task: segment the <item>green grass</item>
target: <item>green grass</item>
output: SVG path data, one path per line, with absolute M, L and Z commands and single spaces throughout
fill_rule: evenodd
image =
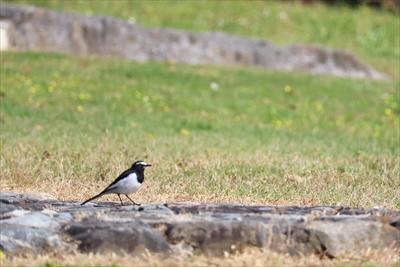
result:
M 375 10 L 365 7 L 354 9 L 346 7 L 329 7 L 322 5 L 305 6 L 295 1 L 295 3 L 284 3 L 280 1 L 259 1 L 255 2 L 235 1 L 112 1 L 76 1 L 64 1 L 60 0 L 42 1 L 25 1 L 6 1 L 14 3 L 25 3 L 63 11 L 79 12 L 89 15 L 108 15 L 131 20 L 140 25 L 152 27 L 170 27 L 199 32 L 212 31 L 220 31 L 253 38 L 265 39 L 277 44 L 310 43 L 349 51 L 355 54 L 365 62 L 396 79 L 400 79 L 399 73 L 400 47 L 400 25 L 398 16 L 388 12 Z
M 81 199 L 101 189 L 134 160 L 144 158 L 155 165 L 148 173 L 147 186 L 139 194 L 142 201 L 177 201 L 181 200 L 281 204 L 339 204 L 364 207 L 381 206 L 400 208 L 399 111 L 399 84 L 391 82 L 374 82 L 370 81 L 208 66 L 189 66 L 154 63 L 142 64 L 110 59 L 79 59 L 62 55 L 31 53 L 1 53 L 1 169 L 2 190 L 30 190 L 50 192 L 60 198 Z M 217 83 L 218 90 L 212 90 L 212 83 Z

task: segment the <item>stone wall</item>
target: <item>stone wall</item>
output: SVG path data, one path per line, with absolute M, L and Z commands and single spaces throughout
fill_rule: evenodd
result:
M 60 201 L 36 194 L 24 195 L 7 192 L 0 192 L 0 247 L 7 255 L 57 253 L 64 255 L 78 251 L 98 253 L 107 252 L 138 254 L 146 250 L 155 253 L 170 253 L 188 255 L 195 253 L 219 255 L 232 252 L 238 252 L 247 247 L 255 247 L 295 255 L 317 254 L 323 257 L 331 258 L 348 254 L 357 255 L 361 250 L 372 249 L 382 250 L 387 248 L 400 249 L 400 212 L 386 209 L 361 209 L 336 206 L 315 206 L 311 207 L 291 206 L 249 206 L 234 204 L 163 203 L 120 206 L 119 202 L 91 202 L 82 207 L 77 201 Z
M 299 71 L 317 74 L 324 74 L 340 76 L 379 79 L 384 79 L 387 77 L 364 64 L 347 52 L 319 48 L 307 45 L 295 45 L 287 47 L 278 47 L 266 41 L 248 39 L 221 33 L 193 33 L 179 30 L 167 29 L 149 29 L 116 18 L 95 16 L 91 17 L 75 14 L 55 12 L 28 6 L 17 6 L 2 4 L 0 10 L 0 33 L 2 37 L 1 46 L 3 50 L 56 52 L 80 55 L 114 56 L 140 62 L 155 61 L 163 61 L 193 64 L 212 64 L 234 66 L 250 66 L 268 69 L 290 71 Z

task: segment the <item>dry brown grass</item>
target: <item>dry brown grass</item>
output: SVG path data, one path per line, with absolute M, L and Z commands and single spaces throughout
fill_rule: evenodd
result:
M 346 256 L 330 260 L 321 258 L 314 255 L 297 257 L 256 249 L 247 249 L 244 253 L 238 254 L 227 254 L 223 257 L 210 257 L 202 255 L 184 257 L 180 256 L 163 256 L 146 253 L 136 257 L 128 255 L 104 254 L 85 254 L 63 255 L 53 256 L 49 255 L 41 256 L 31 256 L 3 259 L 2 266 L 39 266 L 47 263 L 51 266 L 108 266 L 112 265 L 117 266 L 399 266 L 400 262 L 400 250 L 385 250 L 381 251 L 371 250 L 360 251 L 359 253 Z
M 398 171 L 397 159 L 368 156 L 352 159 L 350 163 L 358 172 L 348 173 L 338 170 L 337 166 L 348 159 L 330 161 L 326 158 L 316 160 L 306 156 L 301 157 L 297 155 L 280 155 L 272 150 L 267 154 L 257 151 L 251 155 L 245 152 L 228 157 L 217 152 L 213 155 L 197 153 L 184 159 L 175 157 L 167 159 L 154 152 L 149 152 L 148 157 L 155 166 L 147 172 L 147 178 L 143 187 L 133 198 L 140 203 L 186 201 L 279 205 L 302 204 L 306 205 L 335 204 L 352 204 L 354 195 L 358 197 L 358 203 L 366 207 L 375 205 L 378 198 L 387 200 L 380 202 L 381 206 L 393 208 L 392 200 L 385 196 L 400 197 L 388 191 L 376 192 L 374 187 L 368 187 L 375 182 L 365 169 L 366 163 L 373 162 L 381 167 L 388 179 Z M 34 148 L 28 146 L 14 150 L 3 150 L 2 174 L 3 182 L 1 190 L 24 193 L 31 192 L 45 192 L 59 199 L 80 201 L 91 196 L 102 189 L 123 169 L 130 163 L 131 155 L 119 154 L 107 160 L 106 155 L 112 151 L 112 142 L 100 148 L 95 148 L 83 155 L 79 162 L 74 162 L 71 155 L 52 155 L 39 159 Z M 240 254 L 222 257 L 208 257 L 203 255 L 166 257 L 148 254 L 135 257 L 130 255 L 119 256 L 112 254 L 104 255 L 84 254 L 31 256 L 3 259 L 2 266 L 36 266 L 50 263 L 56 266 L 62 265 L 83 266 L 214 266 L 387 266 L 397 266 L 400 262 L 400 251 L 392 250 L 377 251 L 369 250 L 332 260 L 321 259 L 317 256 L 291 257 L 287 255 L 253 249 Z M 311 187 L 317 191 L 308 190 L 297 196 L 292 192 L 281 199 L 267 198 L 257 195 L 240 194 L 234 190 L 235 180 L 244 181 L 249 189 L 258 188 L 251 183 L 264 183 L 270 173 L 263 172 L 277 166 L 281 168 L 281 180 L 273 179 L 265 192 L 272 191 L 283 192 L 285 183 L 302 188 Z M 351 195 L 336 195 L 350 183 L 358 190 Z M 223 183 L 207 185 L 201 177 L 220 177 Z M 19 161 L 3 163 L 6 156 L 10 158 L 19 158 Z M 116 196 L 104 196 L 101 201 L 109 200 L 117 201 Z M 253 175 L 243 174 L 252 169 L 261 170 Z M 190 194 L 190 186 L 199 189 L 198 193 Z M 236 165 L 231 162 L 240 162 L 245 170 Z M 208 195 L 204 192 L 214 186 Z M 222 187 L 227 187 L 226 191 L 219 191 Z M 333 201 L 342 198 L 343 203 Z M 72 171 L 78 165 L 81 169 Z M 364 180 L 361 174 L 367 174 Z
M 400 199 L 400 191 L 396 190 L 400 184 L 396 176 L 400 171 L 400 159 L 391 157 L 362 155 L 355 158 L 350 157 L 338 159 L 333 157 L 315 158 L 306 155 L 290 154 L 282 155 L 272 150 L 267 152 L 256 150 L 252 153 L 243 150 L 242 154 L 214 152 L 196 152 L 189 156 L 174 155 L 169 159 L 164 156 L 172 153 L 155 148 L 146 156 L 154 166 L 147 171 L 144 185 L 139 192 L 131 196 L 140 203 L 157 202 L 178 202 L 182 201 L 278 205 L 337 205 L 396 208 L 396 200 Z M 72 200 L 81 201 L 92 196 L 107 186 L 119 173 L 130 165 L 132 160 L 141 157 L 129 154 L 119 153 L 112 157 L 106 156 L 119 150 L 117 143 L 105 141 L 104 145 L 84 151 L 78 151 L 77 155 L 66 154 L 63 147 L 59 153 L 51 151 L 49 156 L 44 157 L 38 148 L 33 146 L 16 147 L 3 149 L 0 161 L 1 190 L 17 192 L 45 192 L 61 200 Z M 118 201 L 116 196 L 103 196 L 100 200 Z M 377 170 L 371 170 L 370 164 L 376 165 Z M 154 147 L 158 146 L 156 141 Z

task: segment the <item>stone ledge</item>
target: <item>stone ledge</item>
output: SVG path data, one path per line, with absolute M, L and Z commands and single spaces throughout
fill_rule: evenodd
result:
M 46 199 L 38 195 L 24 195 L 2 192 L 0 196 L 0 249 L 11 255 L 27 253 L 63 253 L 76 251 L 101 253 L 108 252 L 138 254 L 146 250 L 155 253 L 175 253 L 180 250 L 218 255 L 228 252 L 239 251 L 246 247 L 258 247 L 295 255 L 311 253 L 329 257 L 335 257 L 348 253 L 356 253 L 364 249 L 400 248 L 400 211 L 381 209 L 365 209 L 328 206 L 303 207 L 299 206 L 290 206 L 286 207 L 203 204 L 187 203 L 155 204 L 146 204 L 139 206 L 120 206 L 116 203 L 108 202 L 90 203 L 84 206 L 77 202 Z
M 280 47 L 263 40 L 248 39 L 222 33 L 195 33 L 171 29 L 157 29 L 145 28 L 126 21 L 110 17 L 95 16 L 91 17 L 77 14 L 56 12 L 29 6 L 1 4 L 0 9 L 0 34 L 2 38 L 0 48 L 4 50 L 56 52 L 83 56 L 90 55 L 119 57 L 140 62 L 157 61 L 176 62 L 190 64 L 211 64 L 233 66 L 249 66 L 267 69 L 289 71 L 298 71 L 319 74 L 347 77 L 370 78 L 379 80 L 388 78 L 387 76 L 362 63 L 350 53 L 342 51 L 326 49 L 304 44 L 297 44 L 286 47 Z

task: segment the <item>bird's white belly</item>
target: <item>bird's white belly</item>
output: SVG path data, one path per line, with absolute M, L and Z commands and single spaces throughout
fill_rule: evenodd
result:
M 121 180 L 112 186 L 109 191 L 110 193 L 127 194 L 131 194 L 135 192 L 140 188 L 141 184 L 142 183 L 139 183 L 137 179 L 137 176 L 134 172 L 127 177 Z

